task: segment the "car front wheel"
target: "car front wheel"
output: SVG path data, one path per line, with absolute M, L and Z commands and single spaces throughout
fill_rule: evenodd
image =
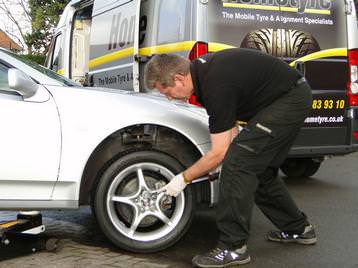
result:
M 128 154 L 112 162 L 102 175 L 97 186 L 93 206 L 98 224 L 108 239 L 121 248 L 135 252 L 155 252 L 171 246 L 181 238 L 189 227 L 192 217 L 194 201 L 193 190 L 189 187 L 177 197 L 173 198 L 156 191 L 165 185 L 176 174 L 183 170 L 181 164 L 172 157 L 160 152 L 152 151 L 140 151 Z

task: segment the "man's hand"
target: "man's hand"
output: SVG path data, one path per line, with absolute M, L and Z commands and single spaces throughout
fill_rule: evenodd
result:
M 184 190 L 187 185 L 187 184 L 184 179 L 183 173 L 181 173 L 173 177 L 171 181 L 161 189 L 159 190 L 160 192 L 162 191 L 171 196 L 176 197 Z

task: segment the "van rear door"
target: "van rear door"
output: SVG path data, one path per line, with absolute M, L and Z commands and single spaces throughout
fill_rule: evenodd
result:
M 136 19 L 140 0 L 96 0 L 93 7 L 91 36 L 90 41 L 89 81 L 91 85 L 96 86 L 107 87 L 128 90 L 136 90 L 133 85 L 134 79 L 138 75 L 133 73 L 133 68 L 137 69 L 135 65 L 134 56 L 134 51 L 135 29 L 138 22 Z
M 351 144 L 352 135 L 351 120 L 346 117 L 347 104 L 346 89 L 348 80 L 347 43 L 347 27 L 345 1 L 321 0 L 272 1 L 264 0 L 215 0 L 208 2 L 208 33 L 209 51 L 213 52 L 230 46 L 256 49 L 280 58 L 290 63 L 296 61 L 294 65 L 304 73 L 313 90 L 313 108 L 311 114 L 305 121 L 305 125 L 296 141 L 294 151 L 296 155 L 303 154 L 326 154 L 328 147 L 335 146 L 336 152 L 344 153 L 347 145 Z
M 307 1 L 302 0 L 298 2 L 297 12 L 286 5 L 282 5 L 280 8 L 282 15 L 281 23 L 284 30 L 287 31 L 293 30 L 292 35 L 298 36 L 288 42 L 293 50 L 300 48 L 302 52 L 297 55 L 293 54 L 286 60 L 292 63 L 292 58 L 296 60 L 296 67 L 301 69 L 313 90 L 312 113 L 306 118 L 304 127 L 295 143 L 296 150 L 296 154 L 306 154 L 312 146 L 317 147 L 312 151 L 318 151 L 328 149 L 328 147 L 339 146 L 338 151 L 342 150 L 344 152 L 352 142 L 352 120 L 347 117 L 347 110 L 349 106 L 347 99 L 348 67 L 347 50 L 348 44 L 346 11 L 344 1 Z

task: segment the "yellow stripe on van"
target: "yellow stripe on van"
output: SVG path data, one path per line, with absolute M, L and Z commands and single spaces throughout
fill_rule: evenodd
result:
M 154 54 L 171 53 L 186 51 L 191 50 L 196 42 L 194 41 L 187 41 L 185 42 L 181 42 L 163 45 L 150 47 L 140 48 L 139 51 L 139 55 L 144 56 L 150 56 Z M 118 51 L 90 60 L 89 65 L 89 70 L 97 67 L 114 61 L 133 56 L 134 51 L 133 46 L 125 49 Z
M 314 9 L 305 9 L 304 12 L 306 14 L 314 14 L 327 15 L 331 15 L 331 11 L 330 10 Z M 281 6 L 281 11 L 291 12 L 298 13 L 298 8 L 282 7 Z
M 150 56 L 154 54 L 171 53 L 187 51 L 191 50 L 196 42 L 197 41 L 188 41 L 184 42 L 181 42 L 151 47 L 139 48 L 139 55 L 144 56 Z M 90 60 L 89 64 L 89 68 L 91 69 L 114 61 L 133 56 L 133 47 L 125 49 L 108 54 L 94 59 Z M 343 56 L 347 57 L 347 48 L 334 48 L 316 52 L 305 56 L 294 61 L 290 63 L 291 68 L 295 66 L 296 62 L 305 62 L 311 60 L 322 58 Z M 209 52 L 214 52 L 230 48 L 235 48 L 235 46 L 219 43 L 213 43 L 208 44 L 208 48 Z M 56 72 L 62 75 L 64 74 L 64 69 L 61 69 Z
M 277 11 L 281 11 L 298 13 L 298 8 L 288 7 L 271 6 L 261 5 L 244 4 L 234 3 L 223 3 L 223 7 L 232 8 L 252 9 L 259 10 Z M 329 10 L 315 9 L 306 9 L 305 8 L 304 13 L 310 14 L 314 14 L 331 15 L 331 11 Z
M 235 48 L 235 46 L 227 45 L 228 44 L 214 43 L 209 43 L 208 46 L 208 51 L 210 52 L 214 52 L 230 48 Z
M 64 69 L 62 69 L 64 68 L 60 69 L 56 72 L 60 75 L 64 75 Z
M 223 3 L 223 7 L 234 8 L 250 9 L 265 10 L 278 11 L 280 10 L 278 6 L 274 6 L 256 5 L 245 4 L 233 3 Z
M 140 48 L 139 51 L 139 55 L 144 56 L 150 56 L 154 54 L 173 53 L 177 52 L 190 51 L 193 47 L 197 41 L 186 41 L 184 42 L 180 42 L 150 47 Z M 92 69 L 102 65 L 107 64 L 116 60 L 120 60 L 120 59 L 133 56 L 134 51 L 132 47 L 121 50 L 90 60 L 89 64 L 89 68 Z M 229 48 L 234 48 L 234 46 L 218 43 L 210 43 L 208 48 L 210 52 L 213 52 Z
M 332 49 L 328 49 L 316 52 L 305 56 L 294 61 L 289 64 L 292 67 L 294 67 L 297 61 L 298 62 L 304 62 L 317 59 L 331 57 L 346 57 L 348 53 L 347 52 L 347 48 L 334 48 Z
M 186 42 L 181 42 L 163 45 L 150 47 L 142 48 L 139 49 L 139 54 L 145 56 L 149 56 L 154 54 L 171 53 L 187 51 L 191 50 L 196 42 L 197 41 L 184 41 Z
M 133 56 L 134 49 L 132 48 L 134 47 L 128 47 L 130 48 L 121 49 L 123 50 L 113 52 L 97 58 L 93 59 L 89 61 L 89 69 L 93 69 L 94 68 L 111 62 L 117 60 L 128 57 Z

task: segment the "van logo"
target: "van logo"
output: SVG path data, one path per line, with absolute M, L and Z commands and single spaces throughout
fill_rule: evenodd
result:
M 116 49 L 117 45 L 122 48 L 127 45 L 133 44 L 134 40 L 135 21 L 135 17 L 134 15 L 129 18 L 122 17 L 122 13 L 112 15 L 112 20 L 109 38 L 108 46 L 108 50 Z M 139 23 L 139 44 L 143 43 L 145 37 L 145 33 L 147 25 L 147 16 L 141 16 Z
M 222 0 L 224 7 L 232 8 L 251 9 L 261 10 L 276 11 L 295 12 L 301 14 L 307 13 L 314 14 L 331 15 L 332 1 L 334 0 Z
M 131 16 L 130 18 L 122 18 L 122 13 L 119 13 L 112 16 L 112 20 L 110 32 L 108 50 L 111 50 L 117 48 L 117 44 L 121 48 L 132 43 L 133 43 L 134 39 L 135 16 Z

